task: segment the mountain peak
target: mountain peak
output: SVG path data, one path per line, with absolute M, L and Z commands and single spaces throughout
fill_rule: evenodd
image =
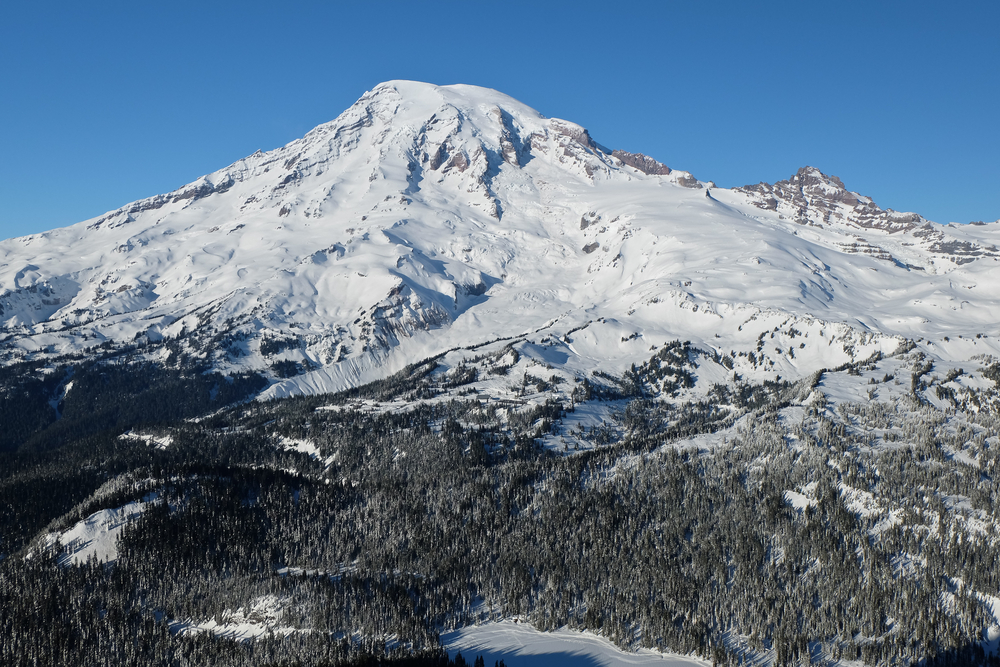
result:
M 496 179 L 509 177 L 511 168 L 520 170 L 537 157 L 548 166 L 590 183 L 617 174 L 629 179 L 638 173 L 650 176 L 669 176 L 672 183 L 696 189 L 702 185 L 687 172 L 676 171 L 640 153 L 609 150 L 596 142 L 585 128 L 573 122 L 545 116 L 508 95 L 489 88 L 463 84 L 441 85 L 417 81 L 393 80 L 375 85 L 339 116 L 278 149 L 253 154 L 169 193 L 137 201 L 86 223 L 94 229 L 134 222 L 137 214 L 181 202 L 192 203 L 237 187 L 245 196 L 241 212 L 262 208 L 289 212 L 311 208 L 311 215 L 330 211 L 333 198 L 324 195 L 313 207 L 304 202 L 317 194 L 303 195 L 295 186 L 320 176 L 327 183 L 353 178 L 340 170 L 365 170 L 369 181 L 364 190 L 371 193 L 377 182 L 404 178 L 406 192 L 416 192 L 427 177 L 456 191 L 475 192 L 491 217 L 503 216 L 504 205 L 497 193 Z
M 734 189 L 749 196 L 750 203 L 765 210 L 772 210 L 801 224 L 819 226 L 831 224 L 839 224 L 857 228 L 878 229 L 890 232 L 908 231 L 928 222 L 916 213 L 902 213 L 889 209 L 882 209 L 870 198 L 848 190 L 840 178 L 826 174 L 813 166 L 804 166 L 788 179 L 771 184 L 763 182 Z
M 885 210 L 814 167 L 804 167 L 786 180 L 731 190 L 711 187 L 644 154 L 604 148 L 582 125 L 543 115 L 502 93 L 476 86 L 387 81 L 367 92 L 337 118 L 276 150 L 255 153 L 177 190 L 130 204 L 93 220 L 28 239 L 0 242 L 0 359 L 14 360 L 82 351 L 103 340 L 183 351 L 220 370 L 274 370 L 275 380 L 316 391 L 376 377 L 415 355 L 555 327 L 565 333 L 602 317 L 610 339 L 594 338 L 592 352 L 573 352 L 573 359 L 601 359 L 620 343 L 637 354 L 696 328 L 740 346 L 745 333 L 736 320 L 760 311 L 803 314 L 900 333 L 925 278 L 967 264 L 984 272 L 999 254 L 992 228 L 920 229 L 922 217 Z M 894 317 L 888 325 L 858 308 L 891 281 L 896 300 L 880 309 Z M 732 288 L 764 264 L 775 278 L 762 289 Z M 856 276 L 861 261 L 881 280 L 876 289 Z M 829 228 L 808 236 L 784 221 Z M 635 343 L 643 326 L 650 342 Z M 747 227 L 748 217 L 767 224 Z
M 846 191 L 846 187 L 841 180 L 836 176 L 825 174 L 817 168 L 810 166 L 806 166 L 801 168 L 791 177 L 790 181 L 800 183 L 803 187 L 820 185 L 826 186 L 835 190 Z

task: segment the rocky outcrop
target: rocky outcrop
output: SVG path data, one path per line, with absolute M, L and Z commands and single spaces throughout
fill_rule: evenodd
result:
M 878 207 L 872 199 L 848 190 L 838 177 L 826 175 L 814 167 L 803 167 L 789 179 L 771 184 L 763 183 L 734 188 L 748 196 L 750 203 L 764 210 L 772 210 L 799 223 L 812 225 L 841 224 L 864 229 L 878 229 L 890 232 L 910 231 L 925 223 L 925 219 L 914 213 L 904 213 Z
M 669 167 L 642 153 L 632 153 L 617 149 L 612 152 L 612 156 L 618 159 L 624 164 L 633 168 L 647 175 L 668 175 L 672 172 Z
M 913 232 L 913 236 L 920 240 L 920 244 L 929 252 L 943 256 L 958 265 L 967 264 L 981 258 L 1000 258 L 1000 252 L 995 245 L 984 246 L 965 240 L 958 240 L 948 235 L 940 229 L 936 229 L 928 223 Z

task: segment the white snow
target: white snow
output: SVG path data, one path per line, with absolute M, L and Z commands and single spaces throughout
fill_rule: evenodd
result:
M 1000 651 L 1000 597 L 978 592 L 974 594 L 985 602 L 990 611 L 994 622 L 984 630 L 984 637 L 983 647 L 987 654 L 991 653 L 996 654 Z
M 270 595 L 255 599 L 245 607 L 234 610 L 228 610 L 218 615 L 216 619 L 200 621 L 176 620 L 169 623 L 171 631 L 180 634 L 210 633 L 217 636 L 242 641 L 254 639 L 269 633 L 283 637 L 300 630 L 279 625 L 282 609 L 281 602 L 276 596 Z
M 318 459 L 320 453 L 318 448 L 313 442 L 306 440 L 300 440 L 283 437 L 279 437 L 279 446 L 283 449 L 290 451 L 295 451 L 306 454 L 314 459 Z
M 876 499 L 872 493 L 850 487 L 840 482 L 839 489 L 845 505 L 849 510 L 862 517 L 867 517 L 876 516 L 882 513 L 884 509 Z
M 143 434 L 129 431 L 120 435 L 118 439 L 127 440 L 137 440 L 145 443 L 158 449 L 166 449 L 173 444 L 173 438 L 169 435 L 165 435 Z
M 808 507 L 817 505 L 817 501 L 803 494 L 789 490 L 784 491 L 784 499 L 797 510 L 803 510 Z
M 50 548 L 58 542 L 61 546 L 60 563 L 78 565 L 95 556 L 98 561 L 111 563 L 117 559 L 117 540 L 123 528 L 129 523 L 137 519 L 156 498 L 158 494 L 152 493 L 146 495 L 142 501 L 135 501 L 118 508 L 99 510 L 66 531 L 46 536 L 46 543 Z
M 98 218 L 28 238 L 0 241 L 0 317 L 15 359 L 80 351 L 108 339 L 156 341 L 204 327 L 213 332 L 237 328 L 226 350 L 209 351 L 211 364 L 220 371 L 261 370 L 281 360 L 314 370 L 273 383 L 262 398 L 338 390 L 389 375 L 416 360 L 448 349 L 526 334 L 541 361 L 577 374 L 598 369 L 616 371 L 649 357 L 651 348 L 678 338 L 721 354 L 738 352 L 731 370 L 707 362 L 699 365 L 699 385 L 732 380 L 792 379 L 896 349 L 904 337 L 921 339 L 920 348 L 938 362 L 963 361 L 982 354 L 1000 355 L 1000 265 L 988 250 L 1000 243 L 1000 225 L 887 231 L 834 224 L 808 227 L 754 205 L 744 192 L 684 185 L 680 170 L 668 177 L 643 175 L 590 145 L 577 125 L 544 116 L 499 92 L 481 88 L 395 81 L 378 86 L 335 120 L 272 152 L 256 153 L 170 193 L 124 206 Z M 986 254 L 958 265 L 932 244 L 970 243 Z M 885 248 L 905 264 L 843 249 L 859 240 Z M 261 346 L 264 339 L 292 341 L 277 352 Z M 894 385 L 876 387 L 878 400 L 886 400 Z
M 550 632 L 540 632 L 529 624 L 507 620 L 463 628 L 441 634 L 441 641 L 453 658 L 459 651 L 470 664 L 477 656 L 482 655 L 486 664 L 491 665 L 502 659 L 511 667 L 559 667 L 564 666 L 623 667 L 631 665 L 660 665 L 664 667 L 691 667 L 709 665 L 706 661 L 683 656 L 661 653 L 645 649 L 632 653 L 623 651 L 608 640 L 592 633 L 576 631 L 564 628 Z

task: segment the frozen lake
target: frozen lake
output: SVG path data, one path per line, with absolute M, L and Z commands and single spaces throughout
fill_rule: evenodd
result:
M 563 666 L 608 667 L 639 665 L 658 665 L 662 667 L 703 667 L 711 663 L 681 656 L 665 655 L 646 650 L 635 653 L 624 652 L 605 639 L 591 633 L 562 629 L 552 632 L 540 632 L 529 624 L 505 621 L 464 628 L 442 634 L 441 640 L 452 657 L 460 651 L 470 665 L 477 655 L 483 655 L 487 667 L 502 659 L 508 667 L 559 667 Z

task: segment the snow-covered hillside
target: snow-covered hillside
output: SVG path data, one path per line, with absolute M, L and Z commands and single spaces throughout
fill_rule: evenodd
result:
M 941 226 L 914 215 L 881 210 L 871 199 L 848 191 L 839 180 L 808 167 L 784 182 L 723 190 L 640 154 L 604 148 L 577 124 L 544 116 L 503 94 L 483 88 L 394 81 L 379 85 L 333 121 L 278 150 L 257 153 L 167 194 L 145 199 L 72 227 L 0 242 L 0 355 L 4 363 L 135 343 L 155 359 L 186 353 L 220 371 L 263 370 L 274 380 L 265 396 L 336 390 L 387 375 L 422 357 L 498 339 L 547 336 L 560 347 L 549 363 L 585 370 L 616 369 L 648 359 L 653 348 L 678 339 L 731 358 L 731 371 L 754 379 L 793 378 L 897 349 L 908 338 L 934 359 L 965 360 L 1000 354 L 1000 225 Z

